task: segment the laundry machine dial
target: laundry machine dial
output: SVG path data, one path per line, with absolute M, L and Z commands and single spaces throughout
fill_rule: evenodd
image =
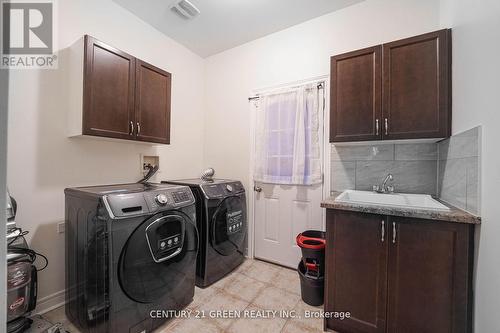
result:
M 167 204 L 168 200 L 168 197 L 164 194 L 158 194 L 155 199 L 156 200 L 158 204 L 163 205 Z

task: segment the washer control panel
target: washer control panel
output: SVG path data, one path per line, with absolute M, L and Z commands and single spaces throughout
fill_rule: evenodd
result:
M 111 217 L 116 218 L 123 218 L 133 216 L 145 215 L 162 211 L 171 210 L 195 204 L 195 199 L 189 187 L 180 185 L 154 184 L 131 184 L 135 187 L 129 191 L 125 190 L 115 190 L 102 196 L 105 207 Z
M 175 203 L 185 202 L 190 200 L 190 192 L 188 192 L 183 190 L 181 191 L 172 192 L 172 196 Z
M 168 202 L 168 196 L 166 194 L 162 193 L 156 195 L 155 200 L 158 204 L 163 205 L 167 204 Z
M 194 197 L 189 187 L 185 186 L 173 186 L 163 189 L 157 189 L 153 191 L 143 193 L 151 212 L 178 208 L 193 204 L 195 201 Z

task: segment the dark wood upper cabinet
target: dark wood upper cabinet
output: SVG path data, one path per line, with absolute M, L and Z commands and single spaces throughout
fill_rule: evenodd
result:
M 351 311 L 351 318 L 342 320 L 329 318 L 325 318 L 325 328 L 340 332 L 353 333 L 386 332 L 391 333 L 431 333 L 440 332 L 461 333 L 472 332 L 472 282 L 474 225 L 467 224 L 368 214 L 336 210 L 327 210 L 327 234 L 325 292 L 325 311 Z
M 330 142 L 402 139 L 441 138 L 451 136 L 451 29 L 438 31 L 336 56 L 331 57 Z
M 326 262 L 327 276 L 325 300 L 325 311 L 350 312 L 352 317 L 345 319 L 327 319 L 327 327 L 340 332 L 352 332 L 381 333 L 386 331 L 387 264 L 388 249 L 387 244 L 387 238 L 382 231 L 385 226 L 384 219 L 378 215 L 344 212 L 328 210 Z
M 340 142 L 345 141 L 360 141 L 381 139 L 380 133 L 381 107 L 381 96 L 382 46 L 376 46 L 331 57 L 331 107 L 330 130 L 330 141 Z
M 89 36 L 85 36 L 84 47 L 84 72 L 83 125 L 83 134 L 125 139 L 129 139 L 132 134 L 131 125 L 134 120 L 135 59 L 135 58 L 119 50 L 109 46 Z
M 170 138 L 171 92 L 172 80 L 171 74 L 87 35 L 62 52 L 62 56 L 67 56 L 68 72 L 70 76 L 65 93 L 69 100 L 68 131 L 68 136 L 72 137 L 86 135 L 154 143 L 169 144 Z
M 137 139 L 143 141 L 162 143 L 166 144 L 170 143 L 170 111 L 171 89 L 171 74 L 167 72 L 140 60 L 137 60 L 136 67 L 136 79 L 135 102 L 137 135 Z
M 471 332 L 470 308 L 467 301 L 471 297 L 470 290 L 471 282 L 468 278 L 469 260 L 472 248 L 472 232 L 469 232 L 471 225 L 455 223 L 437 223 L 433 221 L 421 221 L 407 218 L 391 217 L 391 239 L 396 240 L 389 245 L 388 302 L 387 318 L 388 328 L 387 332 L 393 333 L 404 332 L 410 333 L 433 332 L 447 332 L 460 333 Z M 392 234 L 392 230 L 396 230 L 396 236 Z
M 438 138 L 450 136 L 451 132 L 450 73 L 451 69 L 449 44 L 450 40 L 450 30 L 443 30 L 394 42 L 383 45 L 383 89 L 384 139 Z

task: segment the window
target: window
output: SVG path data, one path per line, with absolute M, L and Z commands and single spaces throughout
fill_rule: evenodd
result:
M 292 89 L 285 92 L 261 96 L 257 110 L 256 133 L 256 160 L 254 176 L 254 180 L 267 183 L 305 185 L 321 183 L 321 165 L 318 90 L 315 84 Z

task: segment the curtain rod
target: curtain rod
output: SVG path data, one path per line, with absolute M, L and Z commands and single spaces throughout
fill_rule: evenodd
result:
M 261 97 L 258 95 L 250 97 L 248 99 L 249 101 L 256 100 L 257 100 Z M 324 82 L 319 82 L 317 86 L 317 89 L 324 89 Z

